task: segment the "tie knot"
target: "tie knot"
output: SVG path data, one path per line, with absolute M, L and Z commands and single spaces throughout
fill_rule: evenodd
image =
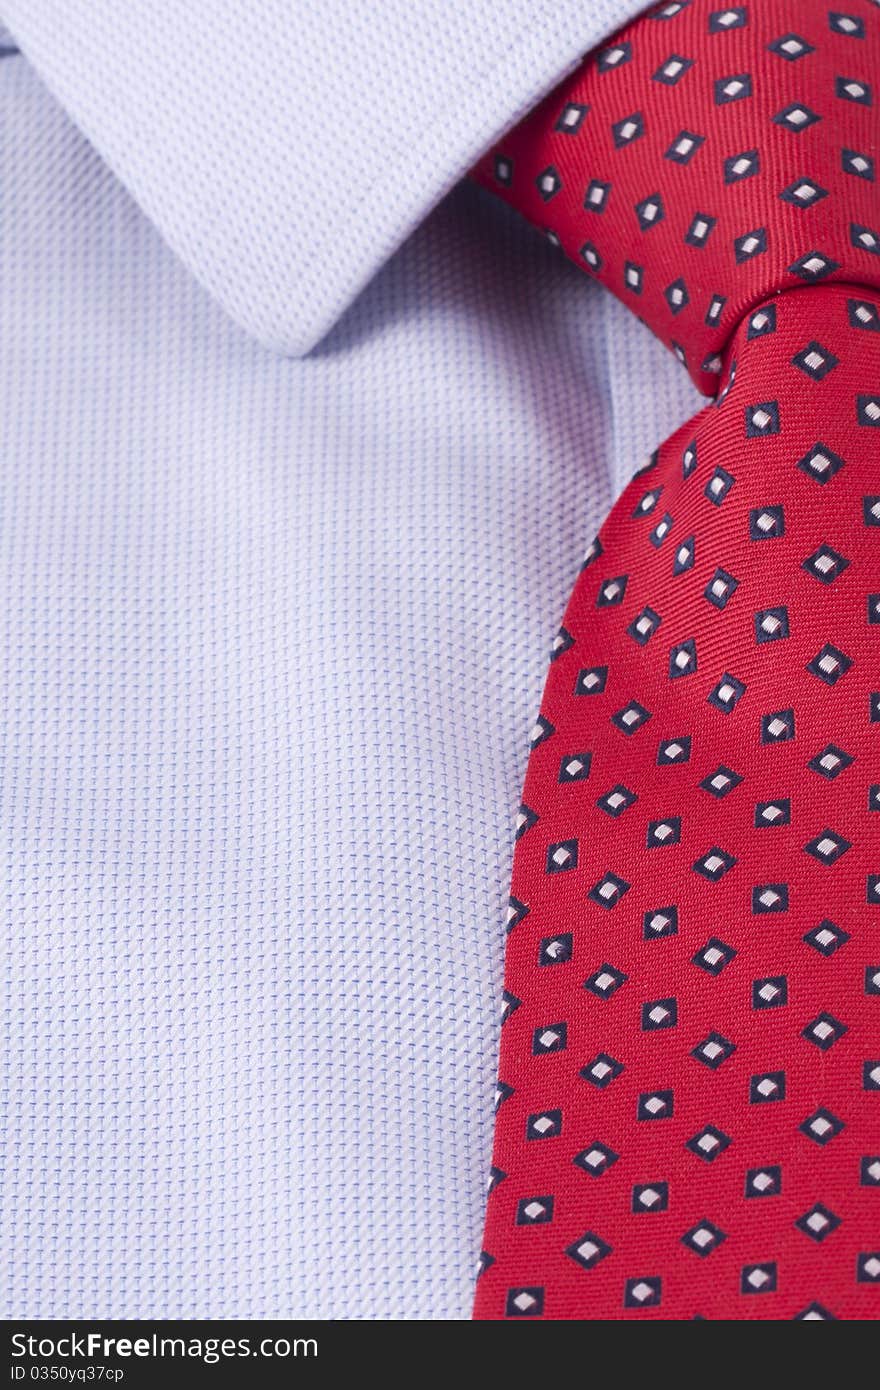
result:
M 880 133 L 875 85 L 880 75 L 880 8 L 877 0 L 849 0 L 846 12 L 829 9 L 823 0 L 769 0 L 719 8 L 717 0 L 669 0 L 638 19 L 585 62 L 478 165 L 476 177 L 526 214 L 575 261 L 619 296 L 675 351 L 702 392 L 716 394 L 725 348 L 745 315 L 780 291 L 833 281 L 880 287 L 880 232 L 875 163 Z

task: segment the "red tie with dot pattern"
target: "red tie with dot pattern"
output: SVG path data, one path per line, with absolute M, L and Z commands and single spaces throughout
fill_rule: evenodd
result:
M 870 1319 L 880 1315 L 880 225 L 875 169 L 880 134 L 874 85 L 880 77 L 880 11 L 875 0 L 850 0 L 844 12 L 816 0 L 761 0 L 720 9 L 714 0 L 672 0 L 641 17 L 581 67 L 479 164 L 476 174 L 635 310 L 674 351 L 712 402 L 663 446 L 626 489 L 588 553 L 553 651 L 518 820 L 509 924 L 495 1147 L 475 1313 L 479 1319 Z

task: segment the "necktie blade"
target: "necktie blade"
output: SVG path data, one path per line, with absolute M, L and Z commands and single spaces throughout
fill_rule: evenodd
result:
M 877 147 L 871 76 L 877 74 L 880 11 L 863 0 L 843 16 L 812 3 L 730 7 L 694 0 L 661 6 L 625 31 L 485 160 L 481 170 L 546 227 L 556 200 L 568 196 L 551 229 L 567 249 L 626 298 L 634 244 L 653 240 L 638 266 L 645 317 L 668 342 L 691 310 L 678 352 L 702 385 L 710 352 L 715 400 L 665 443 L 624 492 L 586 557 L 554 653 L 527 772 L 513 872 L 493 1173 L 476 1301 L 477 1318 L 872 1318 L 880 1284 L 878 1094 L 880 1083 L 880 591 L 880 299 L 870 244 L 865 170 L 847 169 L 847 154 Z M 749 143 L 731 165 L 724 112 L 738 104 Z M 626 189 L 610 238 L 582 241 L 585 218 L 604 219 Z M 680 176 L 700 155 L 713 170 L 685 203 Z M 654 163 L 626 167 L 630 144 L 652 139 Z M 802 144 L 822 119 L 846 145 Z M 761 250 L 730 234 L 749 212 Z M 586 139 L 595 112 L 603 112 L 604 146 Z M 769 121 L 798 151 L 760 139 Z M 669 236 L 664 242 L 650 205 L 661 207 Z M 673 268 L 685 303 L 666 293 Z M 801 69 L 799 97 L 786 84 Z

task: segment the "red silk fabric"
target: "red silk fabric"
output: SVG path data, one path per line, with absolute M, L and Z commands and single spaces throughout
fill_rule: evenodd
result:
M 588 556 L 560 630 L 534 736 L 518 829 L 509 923 L 495 1151 L 475 1314 L 479 1318 L 874 1318 L 880 1309 L 880 339 L 877 82 L 880 78 L 880 8 L 860 0 L 839 11 L 811 0 L 775 0 L 730 7 L 697 0 L 656 7 L 586 63 L 482 162 L 477 173 L 622 297 L 672 345 L 715 400 L 667 442 L 621 496 Z

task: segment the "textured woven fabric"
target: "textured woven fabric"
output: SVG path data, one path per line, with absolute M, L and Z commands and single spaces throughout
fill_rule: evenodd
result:
M 397 255 L 315 355 L 286 362 L 250 342 L 200 290 L 20 57 L 0 61 L 0 322 L 0 711 L 4 1013 L 0 1055 L 0 1312 L 24 1317 L 459 1317 L 468 1314 L 482 1217 L 512 823 L 549 642 L 585 544 L 632 464 L 695 408 L 686 377 L 634 321 L 477 189 L 457 193 Z M 627 363 L 654 378 L 652 397 L 632 402 Z
M 381 4 L 335 0 L 211 0 L 211 4 L 164 0 L 159 10 L 151 0 L 3 0 L 3 15 L 37 69 L 187 264 L 236 320 L 268 346 L 299 355 L 317 342 L 386 257 L 499 133 L 533 104 L 586 49 L 641 7 L 637 0 L 475 0 L 456 6 L 429 0 L 384 0 Z
M 533 737 L 512 880 L 495 1155 L 476 1313 L 483 1318 L 871 1319 L 880 1293 L 880 836 L 880 482 L 880 253 L 874 161 L 880 130 L 873 92 L 880 69 L 880 9 L 864 0 L 830 13 L 822 0 L 782 0 L 719 8 L 714 0 L 665 0 L 599 50 L 485 160 L 479 173 L 650 323 L 704 387 L 715 381 L 719 393 L 639 470 L 590 548 L 564 619 Z

